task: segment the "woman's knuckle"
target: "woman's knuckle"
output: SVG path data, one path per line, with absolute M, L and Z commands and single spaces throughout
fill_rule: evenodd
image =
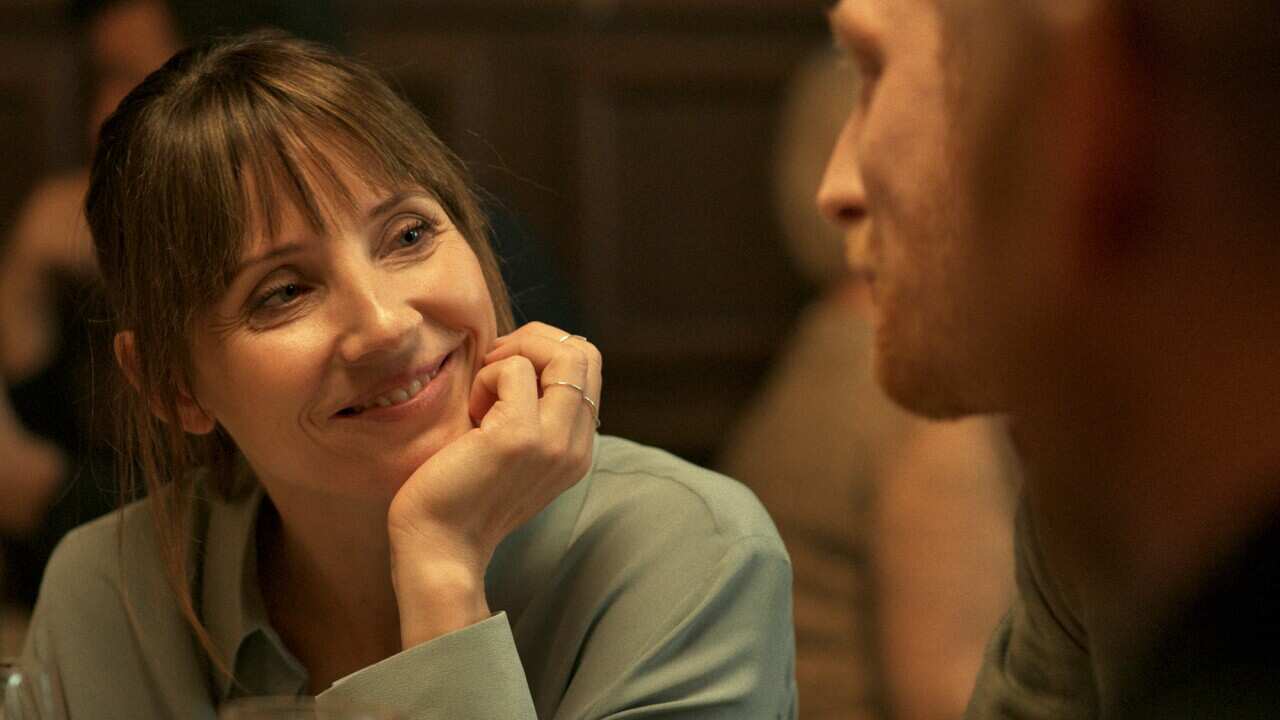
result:
M 543 444 L 539 440 L 539 435 L 531 429 L 526 426 L 521 428 L 518 432 L 514 434 L 514 444 L 519 453 L 523 455 L 536 455 L 540 453 Z
M 552 459 L 560 466 L 571 464 L 572 456 L 572 444 L 571 439 L 565 436 L 561 436 L 553 439 L 550 444 L 549 453 Z

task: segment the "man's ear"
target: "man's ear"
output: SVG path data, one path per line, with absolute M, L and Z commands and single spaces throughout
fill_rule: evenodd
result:
M 1063 102 L 1059 144 L 1067 155 L 1065 186 L 1074 190 L 1078 203 L 1073 221 L 1080 223 L 1074 234 L 1085 239 L 1093 250 L 1091 259 L 1105 263 L 1130 255 L 1143 240 L 1139 231 L 1149 218 L 1158 166 L 1151 160 L 1153 144 L 1158 142 L 1160 128 L 1148 78 L 1132 48 L 1123 23 L 1114 10 L 1098 7 L 1091 12 L 1083 12 L 1077 28 L 1065 31 L 1063 71 L 1057 82 Z
M 179 422 L 184 431 L 198 435 L 210 433 L 215 427 L 215 421 L 199 404 L 186 388 L 180 388 L 176 400 Z M 128 330 L 116 333 L 113 344 L 116 359 L 123 372 L 135 391 L 142 392 L 140 368 L 133 332 Z M 152 397 L 150 403 L 152 412 L 165 423 L 170 421 L 167 411 Z

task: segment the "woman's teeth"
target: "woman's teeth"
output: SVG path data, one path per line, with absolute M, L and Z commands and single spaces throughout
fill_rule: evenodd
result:
M 387 407 L 404 403 L 418 394 L 431 379 L 431 375 L 425 375 L 414 379 L 407 387 L 399 388 L 377 396 L 370 405 L 375 404 L 382 407 Z
M 369 403 L 352 407 L 349 414 L 357 414 L 373 406 L 388 407 L 401 404 L 411 399 L 421 392 L 440 371 L 440 367 L 443 367 L 443 363 L 437 369 L 414 378 L 408 386 L 384 393 L 376 397 Z

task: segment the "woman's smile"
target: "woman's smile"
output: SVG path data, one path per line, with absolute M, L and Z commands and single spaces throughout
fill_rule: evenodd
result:
M 244 250 L 241 275 L 230 284 L 218 315 L 245 318 L 234 332 L 206 333 L 199 349 L 199 396 L 203 407 L 229 433 L 267 486 L 278 483 L 341 491 L 351 488 L 351 478 L 381 478 L 358 486 L 383 494 L 399 485 L 438 450 L 472 427 L 468 404 L 479 350 L 489 345 L 496 334 L 494 306 L 478 258 L 437 200 L 421 188 L 393 189 L 378 187 L 351 170 L 339 178 L 353 200 L 349 207 L 335 201 L 327 225 L 314 231 L 300 208 L 284 203 L 277 233 L 257 232 Z
M 438 409 L 446 400 L 456 363 L 452 361 L 460 348 L 455 348 L 436 359 L 388 381 L 379 389 L 366 395 L 360 400 L 343 408 L 331 417 L 335 420 L 346 422 L 365 420 L 380 422 L 392 422 L 423 413 L 438 414 Z

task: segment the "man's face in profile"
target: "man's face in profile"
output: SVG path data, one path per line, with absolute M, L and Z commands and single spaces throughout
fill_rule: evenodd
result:
M 988 363 L 980 326 L 984 312 L 979 244 L 969 230 L 969 212 L 957 181 L 964 148 L 956 143 L 951 93 L 946 81 L 942 20 L 935 0 L 842 0 L 829 12 L 833 35 L 860 81 L 854 108 L 837 141 L 818 198 L 820 210 L 843 230 L 849 266 L 870 283 L 874 300 L 875 364 L 878 379 L 892 397 L 910 410 L 932 417 L 949 417 L 987 410 L 979 369 Z
M 1051 216 L 1040 205 L 1057 200 L 1053 184 L 1037 167 L 1026 130 L 1035 123 L 1010 97 L 1026 83 L 1013 82 L 1010 38 L 1020 16 L 1013 3 L 990 0 L 840 0 L 830 12 L 831 31 L 861 83 L 853 109 L 834 148 L 817 200 L 824 215 L 843 230 L 849 265 L 870 283 L 874 300 L 874 364 L 878 380 L 891 397 L 912 412 L 935 418 L 1010 411 L 1021 395 L 1035 391 L 1045 370 L 1043 318 L 1055 292 L 1056 262 L 1040 241 Z M 1038 219 L 1014 226 L 996 214 Z

